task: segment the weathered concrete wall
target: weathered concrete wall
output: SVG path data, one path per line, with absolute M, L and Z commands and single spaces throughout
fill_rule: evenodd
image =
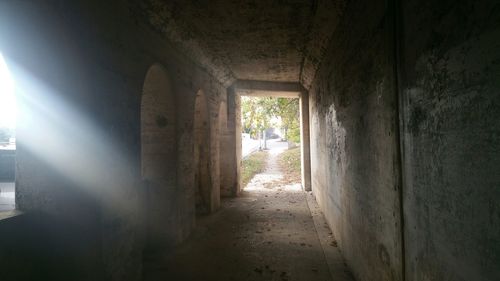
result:
M 223 93 L 226 97 L 225 101 L 220 104 L 219 115 L 219 163 L 220 185 L 220 196 L 227 197 L 233 196 L 234 192 L 234 168 L 235 160 L 234 155 L 236 151 L 235 147 L 234 130 L 233 132 L 229 126 L 229 124 L 234 121 L 228 119 L 230 110 L 226 101 L 227 99 L 227 93 Z
M 140 280 L 142 273 L 142 253 L 144 245 L 145 200 L 146 194 L 141 178 L 140 103 L 147 70 L 155 63 L 161 64 L 170 76 L 176 109 L 175 157 L 177 180 L 171 194 L 176 198 L 164 204 L 172 204 L 172 216 L 156 222 L 173 224 L 172 245 L 188 236 L 194 224 L 195 214 L 192 192 L 194 188 L 193 141 L 194 98 L 197 91 L 202 88 L 207 94 L 211 108 L 218 108 L 226 87 L 182 54 L 130 11 L 126 1 L 96 1 L 5 1 L 0 4 L 0 49 L 7 59 L 17 83 L 24 88 L 20 104 L 21 115 L 18 124 L 17 202 L 19 207 L 29 213 L 48 213 L 59 221 L 74 221 L 88 232 L 89 255 L 84 259 L 98 261 L 86 269 L 101 273 L 104 280 Z M 217 162 L 218 150 L 213 146 L 210 161 Z M 217 114 L 210 114 L 211 124 L 218 122 Z M 28 265 L 22 273 L 31 274 Z M 212 133 L 211 138 L 218 139 L 217 133 Z M 212 172 L 217 177 L 214 163 Z
M 394 49 L 391 37 L 393 26 L 386 1 L 367 1 L 357 0 L 348 2 L 339 25 L 330 27 L 335 31 L 310 91 L 311 133 L 312 189 L 332 229 L 347 262 L 358 280 L 374 281 L 379 280 L 402 280 L 401 229 L 400 223 L 397 121 L 397 101 L 394 88 L 393 53 Z
M 178 230 L 179 226 L 177 220 L 178 199 L 177 176 L 176 109 L 175 96 L 170 78 L 170 74 L 166 72 L 165 68 L 159 64 L 154 64 L 147 72 L 144 83 L 141 100 L 141 177 L 144 184 L 145 200 L 146 242 L 144 254 L 149 255 L 163 251 L 177 241 L 181 240 Z
M 300 128 L 301 148 L 301 174 L 302 188 L 306 191 L 311 191 L 311 168 L 310 145 L 310 138 L 309 101 L 309 97 L 306 91 L 302 92 L 299 100 L 300 104 Z
M 311 149 L 313 189 L 336 236 L 348 263 L 359 280 L 401 280 L 404 274 L 405 280 L 496 280 L 500 278 L 500 235 L 499 184 L 499 163 L 500 100 L 498 78 L 500 71 L 500 7 L 496 1 L 402 1 L 401 10 L 395 9 L 393 1 L 352 1 L 345 6 L 345 14 L 336 27 L 329 47 L 311 88 L 312 145 Z M 398 156 L 398 127 L 401 128 L 402 165 Z M 400 222 L 400 203 L 403 207 L 403 227 Z M 398 120 L 398 102 L 402 123 Z M 404 248 L 401 243 L 404 230 Z M 401 172 L 403 186 L 399 184 Z
M 473 280 L 477 281 L 500 280 L 500 95 L 500 3 L 494 0 L 478 1 L 410 1 L 402 1 L 402 88 L 404 127 L 404 208 L 406 252 L 406 280 Z
M 210 142 L 209 125 L 208 105 L 206 97 L 203 91 L 200 90 L 197 94 L 195 103 L 194 124 L 193 134 L 194 140 L 194 156 L 195 178 L 195 190 L 194 194 L 195 198 L 196 213 L 200 214 L 204 214 L 208 213 L 210 204 L 211 176 L 209 172 L 209 146 Z
M 227 121 L 226 132 L 221 141 L 221 149 L 220 153 L 221 167 L 221 196 L 232 197 L 238 195 L 241 189 L 240 177 L 241 159 L 241 114 L 240 97 L 235 91 L 234 87 L 229 87 L 227 91 L 227 114 L 226 119 Z

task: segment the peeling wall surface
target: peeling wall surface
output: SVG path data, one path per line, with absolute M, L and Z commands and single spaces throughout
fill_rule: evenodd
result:
M 406 280 L 500 280 L 500 80 L 500 5 L 498 1 L 404 1 L 402 9 L 403 13 L 402 90 L 404 109 L 404 160 L 405 178 L 404 193 L 406 257 Z

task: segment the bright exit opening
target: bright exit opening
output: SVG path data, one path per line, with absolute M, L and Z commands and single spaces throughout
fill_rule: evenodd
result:
M 299 98 L 271 97 L 258 97 L 242 95 L 241 100 L 242 155 L 242 179 L 243 189 L 247 191 L 258 190 L 286 189 L 301 190 L 301 151 Z
M 12 77 L 7 64 L 2 54 L 0 52 L 0 211 L 7 211 L 15 208 L 15 166 L 16 144 L 16 103 L 14 81 Z

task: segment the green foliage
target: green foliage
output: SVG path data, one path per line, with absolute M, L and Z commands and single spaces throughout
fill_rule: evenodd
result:
M 252 137 L 256 137 L 258 133 L 267 128 L 271 127 L 271 119 L 273 115 L 273 108 L 274 104 L 271 98 L 252 98 L 244 96 L 243 95 L 241 104 L 242 108 L 242 125 L 244 133 L 249 133 Z
M 242 183 L 244 188 L 255 174 L 259 173 L 264 171 L 265 166 L 268 155 L 266 151 L 260 151 L 251 154 L 242 161 Z
M 281 119 L 282 123 L 282 127 L 286 133 L 285 138 L 290 141 L 296 142 L 296 143 L 300 142 L 300 134 L 299 111 L 299 100 L 297 99 L 278 98 L 276 102 L 277 102 L 277 114 Z
M 284 174 L 286 179 L 290 182 L 301 182 L 301 160 L 300 147 L 296 147 L 285 151 L 279 155 L 278 162 L 280 167 Z
M 299 124 L 293 124 L 291 128 L 287 130 L 287 140 L 288 140 L 295 143 L 300 143 L 300 128 Z
M 279 126 L 285 133 L 285 139 L 295 142 L 300 142 L 299 104 L 299 99 L 281 98 L 273 98 L 269 97 L 263 98 L 259 98 L 243 96 L 241 104 L 242 108 L 242 122 L 243 132 L 251 134 L 255 138 L 260 131 L 264 130 L 273 126 Z M 275 121 L 279 119 L 279 123 Z

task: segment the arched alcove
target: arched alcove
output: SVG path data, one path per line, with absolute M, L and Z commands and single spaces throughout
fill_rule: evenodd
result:
M 146 190 L 146 213 L 147 231 L 145 252 L 146 256 L 152 252 L 161 251 L 164 247 L 176 241 L 176 214 L 175 210 L 176 196 L 176 175 L 177 171 L 176 154 L 176 123 L 175 100 L 171 81 L 167 72 L 160 64 L 152 65 L 146 75 L 141 100 L 141 173 Z
M 209 116 L 207 99 L 203 91 L 201 89 L 197 94 L 195 99 L 194 122 L 193 132 L 194 138 L 194 151 L 195 183 L 196 209 L 196 214 L 205 214 L 210 212 L 211 198 L 211 189 L 212 183 L 210 171 L 210 128 L 209 124 L 210 120 Z
M 174 168 L 175 152 L 175 111 L 174 96 L 172 92 L 170 79 L 162 66 L 158 65 L 153 65 L 147 73 L 143 88 L 141 104 L 141 160 L 142 178 L 148 181 L 156 182 L 157 181 L 173 182 L 175 172 L 168 173 L 168 168 Z

